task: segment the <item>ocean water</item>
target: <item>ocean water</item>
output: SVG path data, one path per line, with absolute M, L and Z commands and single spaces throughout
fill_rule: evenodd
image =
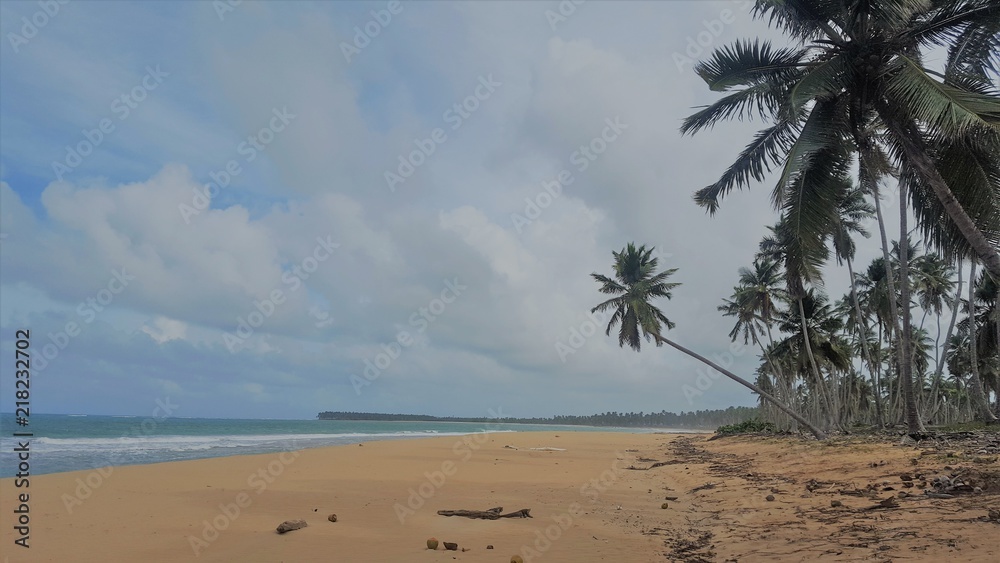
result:
M 596 431 L 646 432 L 654 430 L 575 426 L 479 423 L 295 420 L 255 420 L 188 418 L 155 418 L 132 416 L 63 415 L 32 414 L 28 427 L 17 427 L 13 413 L 2 413 L 0 421 L 0 478 L 16 475 L 19 460 L 15 451 L 19 440 L 30 440 L 30 471 L 31 475 L 106 467 L 262 453 L 373 441 L 470 434 L 481 432 L 569 431 Z M 32 432 L 31 438 L 14 438 L 13 432 Z

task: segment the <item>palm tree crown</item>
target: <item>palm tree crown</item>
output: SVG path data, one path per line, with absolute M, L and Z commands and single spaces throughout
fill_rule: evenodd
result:
M 651 301 L 656 298 L 671 298 L 671 290 L 681 285 L 665 281 L 678 270 L 672 269 L 657 273 L 658 259 L 652 256 L 654 249 L 630 243 L 619 252 L 614 252 L 614 279 L 594 272 L 591 276 L 602 285 L 600 291 L 606 295 L 616 295 L 594 307 L 591 312 L 604 312 L 610 309 L 615 310 L 606 331 L 609 336 L 613 326 L 620 323 L 619 345 L 627 344 L 635 350 L 640 350 L 642 336 L 648 341 L 659 334 L 663 325 L 669 329 L 675 326 Z M 657 346 L 662 344 L 657 340 Z

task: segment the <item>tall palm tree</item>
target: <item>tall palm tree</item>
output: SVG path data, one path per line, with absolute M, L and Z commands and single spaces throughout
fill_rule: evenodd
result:
M 977 263 L 974 257 L 971 262 L 971 268 L 969 290 L 967 328 L 970 370 L 969 389 L 971 399 L 981 418 L 986 422 L 996 422 L 997 418 L 990 410 L 988 400 L 983 388 L 980 370 L 977 322 L 976 305 L 976 283 L 970 283 L 977 278 L 975 274 Z
M 776 206 L 800 205 L 818 214 L 832 203 L 809 193 L 820 181 L 808 177 L 820 170 L 844 170 L 856 154 L 864 189 L 876 196 L 872 188 L 895 168 L 906 175 L 919 224 L 935 242 L 962 255 L 977 255 L 995 279 L 1000 279 L 1000 97 L 990 75 L 1000 70 L 999 3 L 994 0 L 840 0 L 757 0 L 753 12 L 797 39 L 799 46 L 775 50 L 768 41 L 743 41 L 718 49 L 695 69 L 713 90 L 731 93 L 687 118 L 681 128 L 682 134 L 695 133 L 722 120 L 758 115 L 772 124 L 759 132 L 717 182 L 695 193 L 695 201 L 714 214 L 722 198 L 734 187 L 749 188 L 751 180 L 763 181 L 772 169 L 781 171 L 771 199 Z M 937 47 L 947 49 L 946 73 L 943 77 L 923 66 L 922 51 Z
M 658 259 L 652 257 L 653 248 L 646 249 L 644 245 L 636 248 L 633 242 L 618 252 L 614 252 L 614 277 L 593 273 L 592 277 L 601 284 L 600 292 L 615 296 L 595 306 L 590 312 L 614 310 L 606 329 L 607 336 L 616 325 L 620 325 L 618 336 L 620 346 L 628 345 L 636 351 L 640 350 L 643 337 L 648 341 L 653 338 L 658 346 L 666 344 L 702 362 L 756 393 L 787 414 L 821 440 L 827 438 L 825 434 L 783 403 L 755 385 L 696 353 L 660 335 L 662 326 L 672 329 L 675 325 L 651 301 L 657 298 L 671 299 L 671 290 L 681 284 L 666 281 L 677 269 L 672 269 L 657 273 Z
M 938 317 L 938 335 L 935 343 L 936 353 L 936 368 L 932 379 L 931 398 L 937 397 L 937 390 L 940 385 L 944 367 L 948 359 L 951 348 L 949 344 L 952 339 L 961 302 L 962 288 L 962 267 L 953 268 L 957 274 L 957 281 L 954 285 L 955 297 L 950 306 L 952 312 L 949 324 L 944 340 L 944 349 L 941 351 L 940 332 L 940 313 Z M 932 297 L 922 298 L 921 306 L 927 303 L 927 307 L 936 308 Z M 930 418 L 935 414 L 938 404 L 934 403 L 931 411 L 925 414 L 924 419 Z M 936 267 L 931 269 L 936 272 Z M 924 282 L 925 285 L 931 285 Z
M 974 406 L 983 420 L 988 423 L 997 421 L 997 416 L 990 411 L 987 395 L 983 387 L 982 368 L 991 365 L 991 361 L 981 362 L 984 358 L 980 356 L 980 344 L 983 344 L 984 351 L 989 350 L 995 339 L 991 336 L 993 325 L 988 303 L 980 306 L 981 298 L 988 295 L 989 289 L 984 276 L 979 283 L 970 283 L 966 305 L 968 315 L 959 325 L 960 330 L 966 335 L 969 355 L 969 367 L 971 373 L 969 383 L 969 394 Z M 976 260 L 972 259 L 970 280 L 976 280 Z M 977 291 L 982 287 L 985 291 Z
M 811 378 L 810 374 L 817 373 L 810 369 L 812 362 L 823 365 L 831 374 L 831 381 L 835 372 L 847 372 L 850 368 L 850 356 L 847 345 L 837 334 L 843 326 L 843 320 L 837 315 L 833 314 L 833 310 L 825 296 L 810 289 L 801 300 L 807 321 L 804 326 L 800 321 L 799 314 L 788 311 L 778 315 L 779 329 L 790 336 L 776 344 L 774 352 L 777 357 L 790 359 L 796 370 L 807 382 L 811 380 L 813 389 L 829 392 L 822 375 Z M 839 413 L 832 413 L 839 423 Z
M 874 207 L 866 201 L 865 192 L 860 188 L 851 187 L 837 201 L 837 221 L 833 224 L 832 241 L 835 257 L 839 265 L 846 262 L 851 283 L 851 297 L 857 318 L 858 327 L 861 332 L 860 339 L 865 360 L 869 366 L 870 384 L 874 392 L 873 397 L 876 413 L 876 422 L 879 427 L 885 426 L 878 383 L 876 379 L 873 357 L 868 346 L 868 329 L 865 322 L 865 317 L 862 313 L 857 293 L 856 281 L 852 263 L 856 252 L 856 246 L 853 239 L 855 233 L 867 238 L 871 235 L 862 223 L 874 217 L 875 211 Z
M 809 242 L 810 237 L 800 236 L 805 232 L 800 221 L 793 218 L 787 210 L 776 225 L 768 228 L 771 234 L 763 238 L 759 245 L 758 258 L 765 258 L 784 265 L 788 297 L 796 303 L 798 311 L 801 329 L 804 333 L 808 333 L 807 317 L 803 301 L 807 294 L 805 283 L 820 284 L 821 280 L 820 267 L 828 254 L 828 250 L 824 244 L 817 246 Z M 811 345 L 811 339 L 804 338 L 805 351 L 813 372 L 813 380 L 817 386 L 817 395 L 825 404 L 830 424 L 838 418 L 833 393 L 829 390 L 817 364 Z M 810 226 L 806 228 L 811 232 L 820 232 L 820 241 L 825 237 L 825 232 L 819 231 Z

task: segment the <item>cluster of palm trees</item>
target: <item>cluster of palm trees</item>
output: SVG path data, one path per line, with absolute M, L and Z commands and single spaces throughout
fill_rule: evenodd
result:
M 731 336 L 759 346 L 762 360 L 755 384 L 726 373 L 760 395 L 765 413 L 777 421 L 802 425 L 821 438 L 829 428 L 846 428 L 855 422 L 904 423 L 911 434 L 922 433 L 925 421 L 995 420 L 987 394 L 998 393 L 996 369 L 1000 329 L 995 290 L 1000 272 L 1000 3 L 995 0 L 757 0 L 752 12 L 787 33 L 797 45 L 779 49 L 764 41 L 741 41 L 717 50 L 695 70 L 721 98 L 685 119 L 681 132 L 692 135 L 728 119 L 760 118 L 767 123 L 716 182 L 696 192 L 695 201 L 714 215 L 730 190 L 777 178 L 770 198 L 780 217 L 762 242 L 752 267 L 740 270 L 740 284 L 719 309 L 738 320 Z M 642 335 L 704 359 L 661 336 L 661 327 L 673 325 L 650 300 L 670 295 L 669 271 L 656 274 L 656 260 L 646 248 L 630 245 L 616 254 L 615 278 L 595 275 L 605 293 L 617 295 L 594 310 L 615 309 L 607 330 L 620 323 L 619 342 L 638 349 Z M 823 267 L 832 259 L 847 266 L 852 283 L 851 292 L 836 304 L 823 294 Z M 855 240 L 870 237 L 864 225 L 874 215 L 883 254 L 861 273 L 854 272 Z M 887 186 L 898 188 L 900 234 L 890 247 L 882 206 Z M 924 324 L 929 315 L 938 326 L 949 317 L 945 339 L 938 330 L 933 345 Z M 922 239 L 923 253 L 911 242 L 910 215 Z M 969 268 L 968 294 L 962 299 L 958 274 Z M 942 68 L 934 71 L 924 63 L 932 54 L 944 57 Z
M 853 289 L 834 303 L 820 290 L 811 287 L 797 298 L 788 292 L 780 263 L 771 258 L 772 251 L 759 253 L 751 267 L 739 269 L 739 284 L 718 309 L 737 320 L 729 336 L 760 348 L 761 363 L 756 373 L 756 385 L 799 412 L 819 427 L 847 430 L 858 424 L 883 426 L 903 422 L 905 413 L 897 351 L 900 341 L 891 308 L 883 257 L 874 259 L 864 271 L 852 275 Z M 920 321 L 910 328 L 910 360 L 916 406 L 921 422 L 939 425 L 978 420 L 989 421 L 1000 415 L 1000 357 L 997 342 L 997 284 L 983 271 L 972 285 L 972 300 L 964 299 L 960 272 L 933 251 L 920 252 L 916 246 L 907 241 L 912 266 L 908 284 L 913 298 L 908 308 L 919 312 Z M 764 400 L 760 404 L 763 419 L 785 428 L 793 428 L 795 422 Z M 901 282 L 899 257 L 904 251 L 894 242 L 891 261 L 892 276 Z M 773 249 L 773 241 L 765 238 L 760 247 Z M 898 293 L 894 295 L 898 308 L 903 308 Z M 996 394 L 991 406 L 987 392 Z M 971 358 L 977 358 L 974 370 Z

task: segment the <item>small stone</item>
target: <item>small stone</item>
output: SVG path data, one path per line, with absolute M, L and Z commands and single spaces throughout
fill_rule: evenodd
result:
M 510 562 L 511 563 L 524 563 L 523 559 L 520 555 L 515 555 L 511 557 Z
M 664 502 L 661 506 L 661 509 L 668 509 L 669 506 L 668 503 Z
M 913 481 L 913 476 L 907 473 L 904 473 L 899 476 L 901 480 L 902 481 L 906 482 L 907 481 Z
M 328 517 L 328 521 L 333 522 L 337 522 L 337 515 L 332 513 Z
M 768 495 L 764 498 L 766 498 L 766 500 L 770 502 L 775 500 L 775 497 L 772 495 Z
M 439 543 L 437 539 L 432 537 L 433 538 L 429 538 L 426 542 L 427 548 L 431 550 L 436 550 L 438 546 Z
M 973 492 L 976 493 L 980 493 L 982 492 L 982 488 L 980 487 L 974 487 Z
M 771 488 L 771 492 L 774 493 L 778 493 L 780 492 L 778 488 Z
M 491 544 L 490 544 L 486 546 L 486 549 L 490 550 L 494 549 L 493 545 Z
M 458 551 L 458 545 L 457 543 L 447 542 L 443 542 L 443 544 L 446 550 Z
M 843 505 L 843 503 L 841 501 L 837 500 L 831 500 L 831 507 L 842 507 Z
M 904 491 L 900 491 L 897 496 L 900 498 L 907 498 L 909 495 L 910 494 Z
M 300 529 L 307 526 L 306 521 L 302 520 L 288 520 L 279 525 L 276 530 L 279 534 L 283 534 L 291 531 Z

